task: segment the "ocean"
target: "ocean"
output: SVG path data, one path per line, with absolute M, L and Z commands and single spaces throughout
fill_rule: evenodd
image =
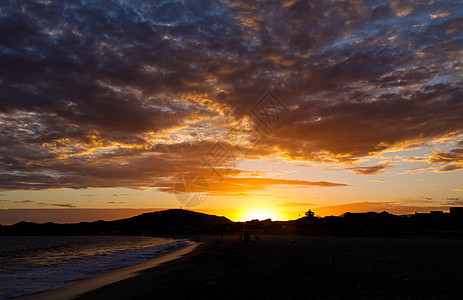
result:
M 100 273 L 114 269 L 141 263 L 181 245 L 185 244 L 186 240 L 178 240 L 166 238 L 123 236 L 0 236 L 0 299 L 5 299 L 62 287 L 69 284 L 75 280 L 93 276 Z

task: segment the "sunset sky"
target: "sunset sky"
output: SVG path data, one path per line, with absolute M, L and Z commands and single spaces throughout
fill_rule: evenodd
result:
M 293 219 L 311 208 L 319 216 L 359 211 L 387 211 L 398 214 L 443 210 L 463 204 L 463 1 L 445 0 L 373 1 L 350 0 L 312 1 L 145 1 L 141 0 L 81 1 L 11 1 L 0 3 L 0 224 L 10 224 L 21 220 L 70 222 L 124 217 L 155 209 L 182 208 L 225 216 L 235 221 L 256 218 Z

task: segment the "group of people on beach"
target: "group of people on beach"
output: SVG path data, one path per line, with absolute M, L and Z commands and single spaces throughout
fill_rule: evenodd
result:
M 254 244 L 258 244 L 260 239 L 256 234 L 252 239 L 248 231 L 247 231 L 243 234 L 241 231 L 239 237 L 239 243 L 244 242 L 244 245 L 245 249 L 249 247 L 249 243 L 251 242 Z

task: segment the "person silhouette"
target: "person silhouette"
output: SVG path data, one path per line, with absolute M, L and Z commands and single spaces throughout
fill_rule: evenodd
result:
M 244 243 L 245 249 L 249 247 L 248 246 L 250 238 L 250 234 L 246 231 L 244 235 Z

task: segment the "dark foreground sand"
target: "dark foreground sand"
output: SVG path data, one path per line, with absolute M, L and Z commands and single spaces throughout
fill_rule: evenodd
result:
M 176 260 L 167 262 L 155 268 L 144 271 L 138 276 L 108 285 L 83 295 L 80 299 L 252 299 L 441 299 L 463 299 L 463 239 L 411 238 L 298 238 L 298 244 L 290 244 L 291 237 L 278 237 L 262 236 L 259 244 L 246 249 L 238 241 L 238 237 L 219 238 L 202 238 L 203 243 L 194 251 Z

